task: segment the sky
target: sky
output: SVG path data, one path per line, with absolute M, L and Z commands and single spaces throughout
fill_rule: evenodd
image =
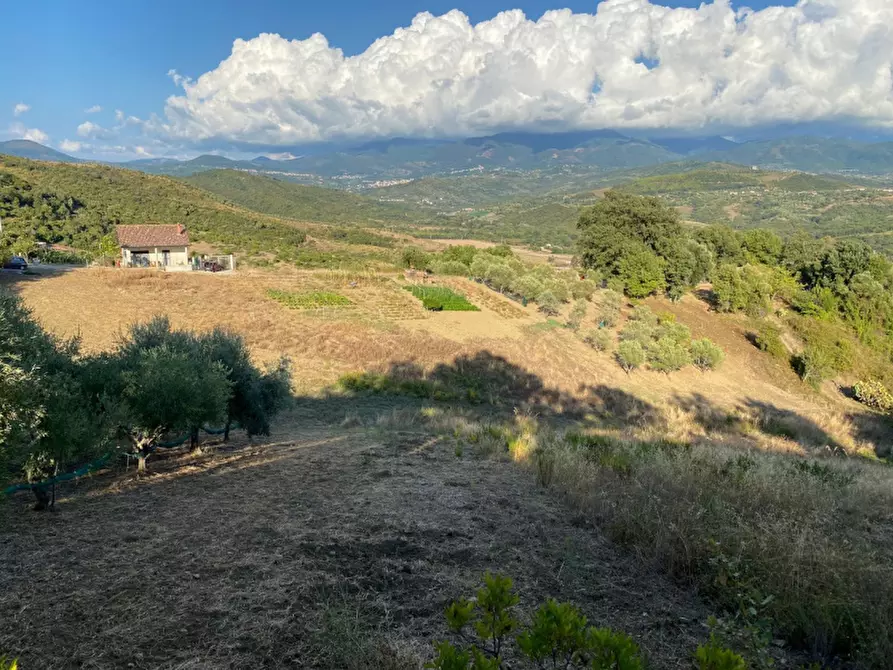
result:
M 24 3 L 0 0 L 5 25 L 3 51 L 20 57 L 0 59 L 0 139 L 27 138 L 77 156 L 117 160 L 168 156 L 187 157 L 203 153 L 288 155 L 312 144 L 392 137 L 458 137 L 510 130 L 545 132 L 594 128 L 729 135 L 748 128 L 805 123 L 840 124 L 893 131 L 893 3 L 888 0 L 716 0 L 712 2 L 628 0 L 549 2 L 545 0 L 413 0 L 317 2 L 294 0 L 131 0 L 124 2 L 40 0 Z

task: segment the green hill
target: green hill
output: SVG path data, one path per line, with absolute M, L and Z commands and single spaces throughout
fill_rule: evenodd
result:
M 70 164 L 38 162 L 0 155 L 0 215 L 4 223 L 4 244 L 11 247 L 20 237 L 65 244 L 93 252 L 97 250 L 100 239 L 111 232 L 116 224 L 181 223 L 187 226 L 193 241 L 202 241 L 248 253 L 271 252 L 287 259 L 304 240 L 305 232 L 298 227 L 255 212 L 225 204 L 213 195 L 200 189 L 170 178 L 96 164 Z
M 0 154 L 37 160 L 60 162 L 80 162 L 78 159 L 35 142 L 28 140 L 9 140 L 11 141 L 0 142 Z
M 370 197 L 361 196 L 344 191 L 314 186 L 308 186 L 234 170 L 213 170 L 199 173 L 184 179 L 185 182 L 216 194 L 226 201 L 266 214 L 303 221 L 344 224 L 359 224 L 377 227 L 403 227 L 431 219 L 431 215 L 420 214 L 418 210 L 397 204 L 383 203 Z

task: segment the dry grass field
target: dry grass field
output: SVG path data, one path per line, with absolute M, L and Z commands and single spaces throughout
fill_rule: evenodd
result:
M 243 335 L 259 362 L 288 355 L 294 363 L 296 403 L 268 440 L 249 442 L 242 437 L 198 455 L 175 452 L 151 462 L 147 478 L 113 469 L 64 489 L 55 514 L 34 515 L 24 494 L 0 502 L 0 649 L 20 656 L 23 668 L 420 668 L 434 640 L 447 634 L 441 613 L 448 600 L 471 593 L 484 570 L 497 570 L 515 578 L 524 606 L 551 596 L 577 603 L 593 622 L 630 632 L 656 668 L 690 668 L 693 647 L 708 636 L 704 623 L 713 609 L 695 594 L 696 578 L 666 561 L 702 528 L 682 524 L 704 500 L 693 498 L 699 470 L 678 490 L 664 480 L 680 461 L 644 465 L 633 475 L 556 447 L 545 471 L 533 448 L 562 443 L 564 430 L 578 427 L 610 439 L 622 457 L 637 445 L 685 442 L 698 463 L 709 450 L 734 460 L 736 454 L 849 455 L 857 495 L 826 497 L 835 504 L 818 505 L 819 490 L 793 487 L 806 542 L 852 540 L 839 527 L 873 536 L 870 550 L 883 557 L 893 542 L 888 471 L 855 458 L 886 453 L 890 433 L 883 421 L 829 387 L 817 393 L 747 341 L 744 320 L 711 313 L 691 295 L 677 304 L 652 299 L 654 311 L 670 311 L 698 337 L 709 336 L 726 350 L 725 364 L 715 372 L 624 373 L 607 354 L 594 352 L 570 330 L 475 283 L 453 278 L 445 282 L 481 308 L 480 312 L 426 313 L 395 276 L 312 272 L 251 272 L 225 276 L 83 269 L 44 276 L 0 279 L 20 295 L 46 328 L 63 336 L 80 335 L 85 351 L 103 351 L 131 323 L 166 313 L 175 326 L 203 330 L 223 325 Z M 339 376 L 362 371 L 481 383 L 481 403 L 349 394 L 336 387 Z M 332 291 L 350 299 L 349 308 L 292 310 L 267 297 L 269 288 L 293 292 Z M 787 465 L 774 460 L 761 472 L 759 502 L 784 508 Z M 783 546 L 788 520 L 757 510 L 754 523 Z M 648 526 L 633 512 L 648 499 L 671 524 Z M 815 563 L 806 549 L 791 554 L 791 571 Z M 610 524 L 610 512 L 640 531 L 630 536 Z M 780 663 L 795 663 L 788 650 L 775 651 Z M 717 497 L 735 489 L 717 480 Z M 582 328 L 593 327 L 593 308 Z

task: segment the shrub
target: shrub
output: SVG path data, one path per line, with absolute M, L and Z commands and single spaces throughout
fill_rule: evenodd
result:
M 445 615 L 449 629 L 473 645 L 467 650 L 460 649 L 448 642 L 435 643 L 436 656 L 424 666 L 438 670 L 467 670 L 469 663 L 474 670 L 504 670 L 503 656 L 512 640 L 511 636 L 517 629 L 521 632 L 514 638 L 518 652 L 541 668 L 590 668 L 594 670 L 643 670 L 643 661 L 638 647 L 629 636 L 609 629 L 589 626 L 586 618 L 576 606 L 549 599 L 536 610 L 529 625 L 524 627 L 515 612 L 519 599 L 512 589 L 510 578 L 488 574 L 484 576 L 485 584 L 478 591 L 475 600 L 457 600 L 447 607 Z M 474 635 L 464 634 L 465 628 L 472 628 Z
M 665 285 L 664 268 L 665 262 L 651 250 L 643 250 L 628 254 L 621 259 L 618 264 L 619 277 L 623 280 L 626 292 L 632 298 L 644 298 L 663 289 Z
M 691 356 L 693 364 L 703 371 L 716 369 L 721 364 L 724 359 L 724 353 L 722 349 L 708 338 L 691 341 Z
M 590 300 L 594 294 L 597 287 L 594 280 L 588 278 L 579 281 L 573 282 L 571 286 L 571 293 L 573 298 L 579 300 L 579 299 Z
M 551 291 L 545 290 L 537 296 L 536 300 L 539 310 L 545 314 L 553 317 L 559 313 L 561 304 L 560 302 Z
M 615 291 L 609 289 L 602 293 L 597 319 L 601 327 L 612 327 L 616 325 L 621 313 L 622 295 Z
M 615 355 L 620 366 L 628 373 L 642 366 L 646 361 L 646 356 L 644 348 L 638 341 L 629 340 L 621 342 Z
M 568 328 L 577 331 L 580 327 L 586 315 L 588 307 L 587 300 L 581 299 L 575 302 L 568 318 L 567 324 Z
M 763 323 L 754 336 L 754 342 L 759 349 L 777 358 L 786 358 L 788 355 L 788 351 L 781 338 L 781 331 L 775 326 L 769 323 Z
M 18 664 L 16 659 L 9 660 L 7 656 L 3 655 L 5 656 L 0 656 L 0 670 L 18 670 Z
M 425 269 L 431 258 L 429 254 L 420 248 L 412 246 L 407 246 L 401 252 L 401 263 L 404 268 Z
M 710 640 L 707 644 L 701 645 L 697 648 L 694 656 L 699 670 L 747 670 L 747 665 L 742 657 L 729 649 L 722 647 L 712 635 Z
M 613 339 L 609 331 L 602 329 L 588 331 L 584 337 L 584 342 L 596 350 L 601 352 L 608 351 L 613 343 Z
M 671 336 L 664 336 L 652 344 L 647 351 L 647 358 L 649 365 L 653 370 L 667 373 L 679 370 L 692 362 L 691 354 L 687 346 Z
M 510 287 L 511 291 L 520 296 L 529 300 L 534 300 L 539 294 L 543 292 L 543 285 L 541 280 L 532 274 L 518 275 Z
M 893 407 L 893 396 L 883 383 L 872 378 L 854 384 L 854 392 L 857 399 L 864 404 L 875 409 L 885 412 L 889 412 Z
M 810 345 L 806 347 L 801 354 L 794 359 L 794 368 L 803 381 L 817 388 L 824 381 L 832 376 L 835 371 L 833 356 L 828 350 L 818 345 Z
M 469 266 L 457 261 L 445 260 L 434 260 L 428 264 L 428 267 L 434 274 L 441 275 L 466 276 L 470 273 Z

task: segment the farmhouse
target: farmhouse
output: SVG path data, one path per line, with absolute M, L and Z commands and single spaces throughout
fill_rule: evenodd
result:
M 180 224 L 172 225 L 150 225 L 120 225 L 116 227 L 117 242 L 121 250 L 121 258 L 120 262 L 123 267 L 158 267 L 171 270 L 191 270 L 188 252 L 189 238 L 185 227 Z

